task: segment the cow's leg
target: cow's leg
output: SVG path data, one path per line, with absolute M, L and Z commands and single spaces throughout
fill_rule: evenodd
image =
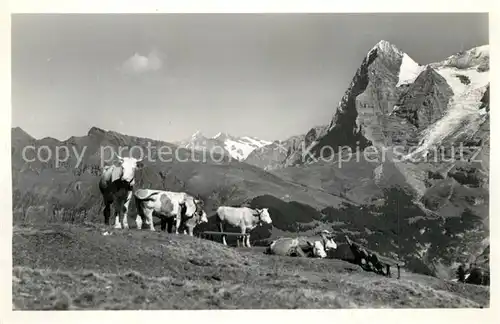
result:
M 127 192 L 127 195 L 123 204 L 122 212 L 123 214 L 123 218 L 122 220 L 124 229 L 129 229 L 128 221 L 128 217 L 129 205 L 133 194 L 132 191 L 128 191 L 130 192 Z
M 219 229 L 221 233 L 224 233 L 224 226 L 223 222 L 219 222 Z M 222 239 L 222 244 L 227 246 L 227 244 L 226 239 L 224 234 L 221 235 Z
M 136 218 L 135 220 L 137 229 L 141 230 L 142 228 L 143 223 L 145 223 L 147 225 L 149 225 L 147 218 L 145 217 L 144 210 L 146 207 L 142 205 L 142 204 L 140 201 L 136 200 L 136 205 L 137 213 Z
M 241 236 L 238 237 L 238 239 L 241 239 L 241 243 L 243 244 L 240 244 L 244 247 L 246 247 L 246 229 L 243 224 L 240 228 Z
M 143 225 L 142 217 L 138 214 L 136 217 L 136 221 L 135 219 L 137 229 L 140 229 L 138 230 L 142 229 L 142 223 Z
M 104 223 L 105 225 L 109 225 L 109 222 L 111 210 L 111 202 L 107 201 L 105 201 L 104 204 L 105 205 L 103 213 L 104 215 Z
M 179 212 L 178 212 L 176 217 L 175 220 L 175 234 L 179 234 L 179 230 L 181 225 L 182 215 L 181 216 Z
M 145 208 L 144 211 L 144 213 L 146 221 L 145 223 L 149 225 L 150 229 L 150 231 L 155 231 L 153 219 L 153 209 Z
M 161 219 L 161 231 L 165 231 L 167 228 L 167 218 L 163 217 Z M 169 231 L 170 233 L 170 228 Z
M 386 264 L 386 275 L 387 277 L 391 277 L 390 265 L 388 264 Z
M 296 253 L 298 257 L 307 257 L 306 253 L 303 250 L 300 246 L 296 246 Z
M 174 220 L 173 218 L 169 218 L 168 221 L 168 227 L 167 229 L 168 233 L 172 233 L 173 232 Z
M 190 236 L 194 236 L 193 231 L 194 233 L 194 228 L 195 227 L 191 226 L 186 227 L 188 228 L 188 235 Z
M 114 209 L 115 221 L 114 228 L 117 229 L 121 229 L 122 227 L 120 221 L 120 216 L 119 218 L 120 212 L 120 205 L 118 204 L 116 204 Z
M 400 266 L 398 263 L 397 267 L 398 275 L 397 279 L 400 279 Z
M 246 244 L 249 249 L 251 247 L 250 240 L 250 233 L 246 235 L 246 238 L 247 244 Z

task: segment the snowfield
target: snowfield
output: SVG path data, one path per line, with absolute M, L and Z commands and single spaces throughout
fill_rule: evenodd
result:
M 396 87 L 402 86 L 400 85 L 406 84 L 413 83 L 420 73 L 425 70 L 426 66 L 422 66 L 417 63 L 410 57 L 404 52 L 402 63 L 400 67 L 399 80 Z
M 481 72 L 477 70 L 482 61 L 476 60 L 482 56 L 489 56 L 489 45 L 484 45 L 470 50 L 459 56 L 458 54 L 450 57 L 441 63 L 436 63 L 430 64 L 446 81 L 453 91 L 453 96 L 448 105 L 448 110 L 444 116 L 433 125 L 424 131 L 423 136 L 417 149 L 406 157 L 409 159 L 413 157 L 417 154 L 425 154 L 431 146 L 438 145 L 442 141 L 452 135 L 457 136 L 473 129 L 477 129 L 478 125 L 483 121 L 487 113 L 484 109 L 480 110 L 481 103 L 480 101 L 489 83 L 489 70 Z M 407 62 L 407 66 L 405 70 L 410 71 L 413 65 Z M 461 63 L 465 68 L 459 68 Z M 411 72 L 405 72 L 406 76 Z M 404 61 L 401 70 L 403 69 Z

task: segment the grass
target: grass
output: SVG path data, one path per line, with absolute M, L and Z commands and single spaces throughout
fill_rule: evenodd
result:
M 164 233 L 133 230 L 118 231 L 98 226 L 80 226 L 62 224 L 58 225 L 30 227 L 15 226 L 13 236 L 13 302 L 15 309 L 28 310 L 58 309 L 231 309 L 326 308 L 489 307 L 489 288 L 450 282 L 431 277 L 403 272 L 401 279 L 387 278 L 363 271 L 360 267 L 336 259 L 304 259 L 264 255 L 261 248 L 250 249 L 226 247 L 218 243 L 201 239 Z M 105 230 L 112 233 L 107 236 L 101 235 Z

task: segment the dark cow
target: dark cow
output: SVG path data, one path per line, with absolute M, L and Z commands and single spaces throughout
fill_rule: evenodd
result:
M 111 210 L 111 205 L 114 204 L 114 209 L 115 219 L 114 228 L 119 229 L 129 229 L 128 219 L 129 206 L 135 182 L 135 171 L 143 166 L 141 160 L 130 157 L 123 157 L 117 156 L 119 161 L 119 165 L 104 166 L 102 174 L 99 181 L 99 189 L 101 193 L 105 207 L 103 212 L 105 225 L 109 225 L 109 221 Z
M 489 277 L 490 277 L 489 271 L 482 268 L 473 263 L 469 267 L 468 269 L 465 269 L 465 265 L 461 264 L 458 268 L 456 272 L 457 277 L 457 281 L 459 282 L 478 285 L 489 285 L 490 281 Z
M 381 261 L 382 257 L 376 253 L 367 249 L 356 243 L 350 240 L 347 234 L 345 237 L 354 258 L 353 264 L 354 263 L 361 266 L 364 270 L 368 271 L 372 271 L 378 274 L 386 276 L 391 278 L 390 266 L 392 264 L 396 265 L 398 272 L 398 280 L 400 277 L 400 264 L 396 262 L 392 261 L 392 262 L 387 258 L 383 258 L 385 261 Z M 385 266 L 385 272 L 383 271 Z

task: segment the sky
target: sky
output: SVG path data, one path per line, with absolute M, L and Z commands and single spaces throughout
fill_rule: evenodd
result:
M 36 138 L 51 137 L 64 140 L 72 136 L 83 136 L 93 126 L 132 135 L 168 141 L 182 140 L 199 130 L 208 137 L 222 131 L 237 136 L 252 136 L 266 140 L 283 140 L 290 136 L 306 133 L 312 126 L 329 124 L 338 103 L 367 52 L 382 39 L 391 42 L 421 64 L 440 61 L 457 52 L 488 43 L 488 15 L 475 13 L 341 14 L 317 14 L 37 14 L 12 14 L 12 127 L 19 126 Z

